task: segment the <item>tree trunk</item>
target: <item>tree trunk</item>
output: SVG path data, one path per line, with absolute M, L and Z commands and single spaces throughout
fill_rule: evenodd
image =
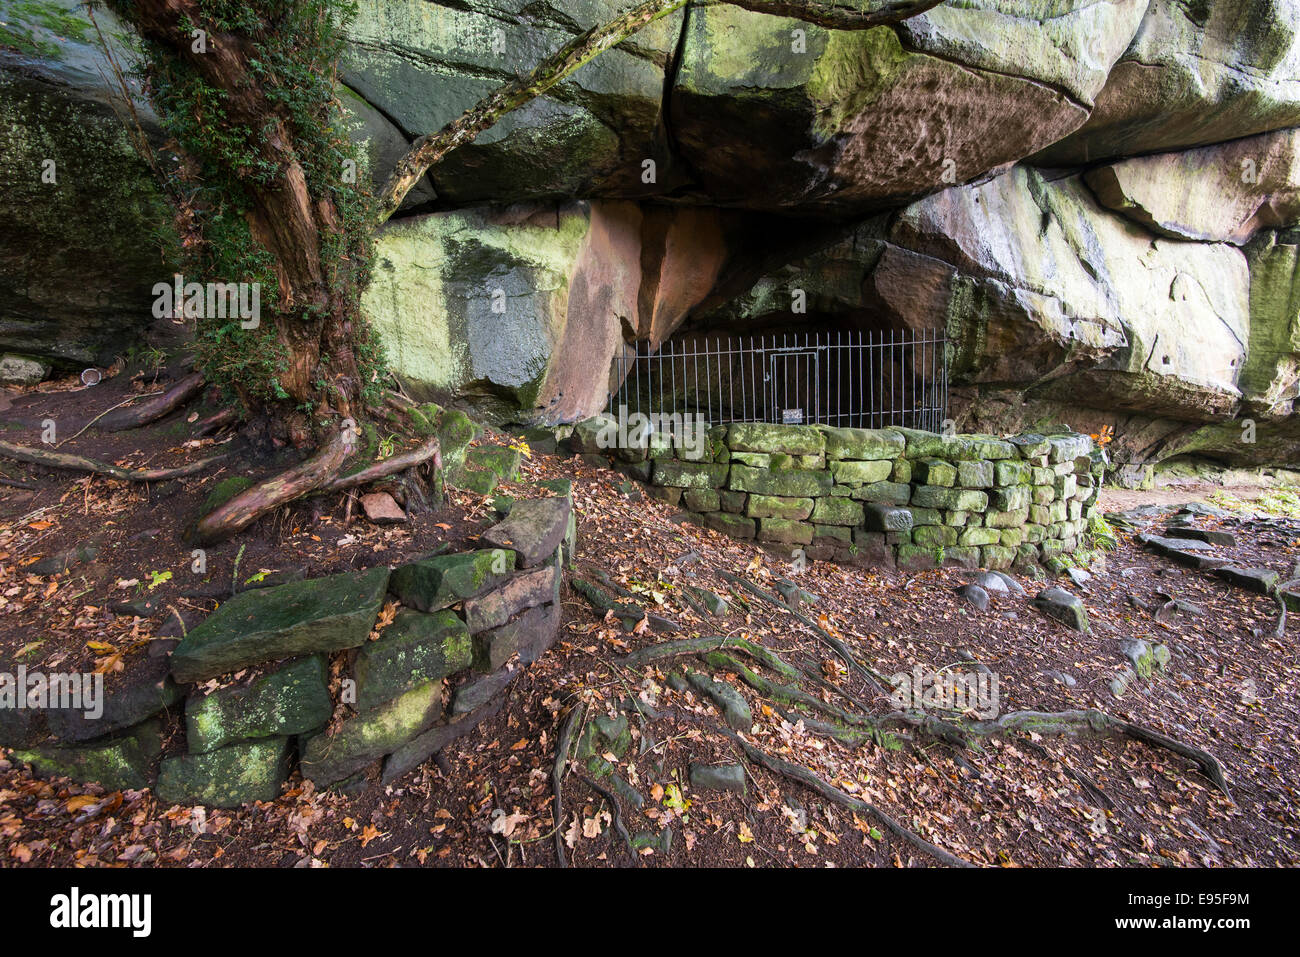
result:
M 111 0 L 110 7 L 145 39 L 184 63 L 220 94 L 225 124 L 264 131 L 256 143 L 257 159 L 276 171 L 271 181 L 248 190 L 253 202 L 245 215 L 252 236 L 272 257 L 278 288 L 278 308 L 271 321 L 288 358 L 278 382 L 288 398 L 262 411 L 275 420 L 274 432 L 300 446 L 325 438 L 320 426 L 313 426 L 297 409 L 308 404 L 321 413 L 356 418 L 361 381 L 352 334 L 360 325 L 348 292 L 356 284 L 352 276 L 335 274 L 351 270 L 350 262 L 323 263 L 322 249 L 335 248 L 343 227 L 340 211 L 328 196 L 312 196 L 284 103 L 271 97 L 251 35 L 215 31 L 196 0 Z M 200 50 L 196 49 L 195 26 L 207 30 Z M 233 281 L 242 277 L 204 277 Z

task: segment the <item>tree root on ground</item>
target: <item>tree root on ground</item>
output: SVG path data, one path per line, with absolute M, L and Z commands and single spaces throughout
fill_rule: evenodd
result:
M 237 424 L 241 419 L 241 412 L 234 408 L 225 408 L 208 417 L 197 422 L 194 428 L 194 435 L 202 437 L 216 433 L 224 427 Z
M 100 431 L 120 431 L 138 427 L 154 422 L 187 403 L 201 392 L 206 384 L 202 373 L 190 372 L 164 393 L 138 405 L 111 411 L 99 419 L 97 427 Z
M 655 643 L 637 650 L 620 659 L 615 663 L 627 667 L 636 667 L 654 661 L 730 648 L 740 650 L 784 677 L 796 680 L 802 672 L 782 659 L 773 652 L 748 639 L 724 636 L 706 636 L 702 637 Z
M 578 718 L 580 711 L 585 719 L 587 708 L 584 704 L 574 706 L 562 725 L 557 743 L 556 756 L 552 774 L 552 783 L 554 795 L 555 846 L 559 868 L 566 868 L 568 863 L 564 848 L 563 825 L 564 821 L 562 784 L 577 729 L 581 726 Z
M 191 476 L 204 471 L 225 460 L 227 456 L 222 454 L 174 468 L 156 469 L 139 469 L 122 467 L 101 462 L 78 455 L 41 450 L 0 441 L 0 456 L 22 462 L 51 468 L 94 473 L 125 481 L 136 482 L 154 482 Z
M 198 542 L 208 543 L 224 539 L 246 528 L 265 515 L 322 487 L 334 479 L 348 456 L 355 450 L 356 432 L 346 421 L 344 427 L 333 434 L 313 456 L 267 480 L 245 490 L 200 519 L 195 529 L 195 537 Z
M 863 813 L 873 818 L 891 833 L 947 866 L 967 868 L 977 866 L 956 856 L 904 827 L 874 805 L 852 796 L 828 783 L 809 769 L 774 756 L 747 742 L 737 734 L 719 725 L 713 730 L 725 737 L 742 750 L 750 760 L 769 770 L 806 786 L 831 802 L 850 810 Z
M 578 779 L 603 797 L 610 806 L 612 810 L 614 828 L 626 845 L 635 866 L 640 866 L 640 861 L 631 837 L 627 830 L 622 817 L 621 806 L 615 795 L 592 778 L 579 772 L 575 772 Z
M 674 632 L 680 630 L 677 621 L 645 611 L 638 605 L 616 602 L 612 597 L 597 586 L 580 578 L 572 577 L 569 584 L 603 615 L 612 612 L 630 628 L 642 620 L 646 620 L 650 628 L 658 632 Z
M 349 475 L 337 477 L 322 486 L 319 491 L 323 493 L 341 491 L 354 488 L 383 479 L 410 468 L 417 468 L 432 459 L 435 469 L 441 469 L 442 465 L 439 440 L 436 436 L 430 438 L 416 448 L 390 456 Z
M 727 580 L 742 587 L 766 602 L 784 611 L 811 630 L 830 646 L 852 671 L 857 672 L 880 694 L 886 694 L 881 675 L 859 662 L 845 643 L 824 629 L 811 619 L 775 596 L 759 588 L 740 576 L 718 569 L 718 573 Z

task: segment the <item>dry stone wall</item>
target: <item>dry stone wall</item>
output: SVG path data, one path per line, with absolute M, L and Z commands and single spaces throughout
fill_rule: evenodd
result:
M 611 418 L 599 417 L 578 424 L 571 442 L 580 451 L 608 454 L 658 498 L 695 514 L 703 525 L 733 536 L 805 551 L 807 558 L 892 566 L 909 571 L 944 566 L 998 569 L 1057 561 L 1080 546 L 1098 497 L 1106 459 L 1089 436 L 1078 434 L 1025 434 L 1004 438 L 982 435 L 945 435 L 904 428 L 878 430 L 746 423 L 710 428 L 700 441 L 671 441 L 662 433 L 652 434 L 648 441 L 609 447 L 619 428 Z
M 559 633 L 561 577 L 577 536 L 569 488 L 550 496 L 511 502 L 507 518 L 483 533 L 474 551 L 431 555 L 403 564 L 239 592 L 176 642 L 154 641 L 149 658 L 106 692 L 102 717 L 86 721 L 78 711 L 0 709 L 0 744 L 41 775 L 62 775 L 114 789 L 153 787 L 163 803 L 227 807 L 276 799 L 294 766 L 319 787 L 361 788 L 379 761 L 384 784 L 397 779 L 500 710 L 507 687 L 553 643 Z M 165 748 L 168 719 L 182 716 L 184 749 Z M 391 601 L 398 606 L 394 615 L 380 615 Z

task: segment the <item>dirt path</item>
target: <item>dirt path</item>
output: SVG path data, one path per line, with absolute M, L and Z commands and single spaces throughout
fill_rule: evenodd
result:
M 1217 492 L 1226 492 L 1240 499 L 1250 501 L 1258 498 L 1269 491 L 1268 486 L 1224 486 L 1203 482 L 1199 482 L 1142 491 L 1107 487 L 1102 490 L 1099 500 L 1101 511 L 1120 511 L 1148 505 L 1177 505 L 1195 501 L 1206 502 Z

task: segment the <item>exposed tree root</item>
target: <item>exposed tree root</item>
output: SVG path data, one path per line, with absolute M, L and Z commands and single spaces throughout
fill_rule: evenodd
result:
M 844 724 L 854 726 L 874 726 L 875 722 L 870 716 L 857 714 L 823 701 L 795 684 L 780 684 L 763 677 L 745 666 L 734 658 L 722 652 L 709 652 L 702 656 L 710 666 L 733 672 L 757 692 L 771 699 L 794 705 L 800 704 L 818 711 Z
M 562 783 L 573 745 L 575 732 L 580 725 L 579 716 L 580 711 L 585 719 L 586 704 L 574 706 L 562 724 L 557 744 L 556 757 L 552 775 L 552 783 L 554 795 L 555 846 L 559 868 L 566 868 L 568 864 L 564 846 L 563 826 L 564 820 Z
M 737 734 L 726 728 L 717 725 L 714 730 L 740 748 L 750 760 L 773 772 L 805 785 L 826 799 L 844 808 L 869 815 L 891 833 L 947 866 L 967 868 L 977 866 L 930 842 L 906 828 L 875 806 L 852 796 L 836 788 L 805 767 L 791 763 L 768 753 L 747 742 Z
M 623 821 L 620 802 L 612 792 L 599 784 L 596 780 L 578 772 L 575 772 L 580 780 L 603 797 L 612 809 L 613 823 L 616 831 L 624 841 L 634 864 L 639 865 L 639 859 L 631 837 Z
M 77 455 L 42 450 L 0 441 L 0 456 L 26 463 L 52 468 L 94 473 L 125 481 L 136 482 L 153 482 L 186 477 L 200 473 L 227 459 L 225 453 L 177 467 L 162 469 L 139 469 L 122 467 L 101 462 Z
M 658 632 L 670 633 L 678 631 L 680 627 L 676 621 L 646 611 L 636 605 L 617 602 L 609 595 L 597 586 L 580 578 L 575 577 L 570 580 L 570 585 L 594 607 L 603 614 L 613 612 L 615 616 L 622 620 L 629 629 L 642 620 L 646 620 L 650 628 Z
M 811 619 L 775 596 L 759 588 L 743 578 L 719 568 L 718 573 L 727 580 L 742 587 L 766 602 L 788 613 L 806 627 L 810 629 L 832 648 L 851 670 L 859 674 L 881 694 L 886 693 L 882 682 L 883 678 L 873 670 L 859 662 L 845 643 L 824 629 Z
M 335 492 L 362 486 L 424 464 L 432 459 L 435 469 L 441 469 L 442 465 L 439 440 L 436 436 L 430 438 L 416 448 L 407 451 L 394 454 L 352 474 L 335 478 L 320 488 L 319 492 Z
M 200 519 L 195 529 L 195 539 L 200 542 L 214 542 L 228 537 L 242 530 L 276 509 L 316 490 L 332 481 L 348 456 L 355 450 L 356 432 L 348 419 L 341 428 L 322 445 L 315 455 L 271 478 L 242 492 Z
M 773 652 L 748 639 L 723 636 L 708 636 L 656 643 L 637 650 L 620 659 L 617 664 L 627 667 L 637 667 L 649 662 L 704 652 L 718 651 L 724 648 L 739 649 L 785 678 L 796 679 L 803 673 Z
M 201 437 L 207 436 L 215 433 L 224 427 L 237 424 L 241 419 L 241 412 L 234 408 L 225 408 L 196 423 L 194 429 L 194 435 Z
M 112 410 L 100 419 L 97 428 L 102 431 L 119 431 L 145 425 L 158 420 L 187 403 L 201 392 L 205 384 L 202 373 L 192 372 L 182 378 L 167 391 L 147 401 L 131 407 Z
M 780 657 L 748 640 L 739 638 L 705 637 L 651 645 L 622 658 L 619 664 L 632 667 L 685 654 L 697 654 L 713 668 L 732 672 L 757 693 L 773 701 L 788 706 L 807 709 L 832 719 L 831 724 L 802 718 L 808 728 L 852 744 L 869 737 L 880 743 L 883 732 L 908 728 L 961 748 L 970 748 L 973 738 L 1011 732 L 1025 732 L 1070 734 L 1082 732 L 1125 736 L 1193 760 L 1204 775 L 1231 800 L 1232 796 L 1220 763 L 1208 752 L 1141 725 L 1121 720 L 1096 709 L 1055 712 L 1019 711 L 990 720 L 974 721 L 952 716 L 943 717 L 918 710 L 875 715 L 849 710 L 815 697 L 797 683 L 798 672 Z M 781 684 L 756 673 L 723 649 L 745 652 L 795 683 Z M 782 712 L 789 721 L 795 716 Z

